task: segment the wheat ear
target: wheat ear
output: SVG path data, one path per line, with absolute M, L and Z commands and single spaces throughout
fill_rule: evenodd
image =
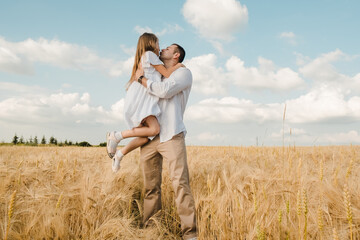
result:
M 353 238 L 352 230 L 353 216 L 351 205 L 350 195 L 349 193 L 347 184 L 345 184 L 344 187 L 344 202 L 347 215 L 348 225 L 349 223 L 349 231 L 350 239 L 352 240 Z
M 305 219 L 304 230 L 304 240 L 308 239 L 307 238 L 307 222 L 308 206 L 308 202 L 307 193 L 305 189 L 303 191 L 303 211 Z
M 13 193 L 12 193 L 9 205 L 8 216 L 8 220 L 5 236 L 5 238 L 3 239 L 7 240 L 8 235 L 10 228 L 11 220 L 13 216 L 15 200 L 16 199 L 16 195 L 17 191 L 15 189 Z

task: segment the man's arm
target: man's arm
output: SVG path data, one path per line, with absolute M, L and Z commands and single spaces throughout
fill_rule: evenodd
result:
M 165 81 L 159 82 L 154 82 L 153 80 L 143 77 L 141 80 L 141 84 L 145 87 L 147 88 L 148 92 L 160 98 L 170 98 L 187 88 L 191 86 L 192 82 L 192 76 L 190 71 L 186 69 L 179 69 L 174 73 L 167 79 Z M 144 73 L 141 70 L 136 72 L 136 77 L 137 79 Z

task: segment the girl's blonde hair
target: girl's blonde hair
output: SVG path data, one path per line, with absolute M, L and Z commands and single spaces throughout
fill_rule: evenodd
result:
M 158 39 L 155 34 L 151 33 L 145 33 L 140 36 L 138 40 L 135 58 L 133 67 L 131 77 L 126 86 L 126 90 L 134 80 L 136 70 L 138 69 L 142 55 L 147 51 L 151 51 L 157 54 L 156 51 L 158 51 L 157 46 Z

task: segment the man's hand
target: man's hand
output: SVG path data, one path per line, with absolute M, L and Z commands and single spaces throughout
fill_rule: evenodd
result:
M 142 64 L 140 63 L 137 70 L 136 69 L 135 77 L 135 81 L 137 81 L 137 80 L 140 76 L 144 75 L 144 71 L 142 67 Z

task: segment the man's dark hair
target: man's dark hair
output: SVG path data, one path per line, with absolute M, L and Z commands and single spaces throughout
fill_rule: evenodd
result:
M 182 63 L 185 57 L 185 52 L 184 48 L 179 45 L 175 43 L 171 44 L 176 46 L 175 52 L 178 52 L 180 54 L 179 58 L 179 62 Z

